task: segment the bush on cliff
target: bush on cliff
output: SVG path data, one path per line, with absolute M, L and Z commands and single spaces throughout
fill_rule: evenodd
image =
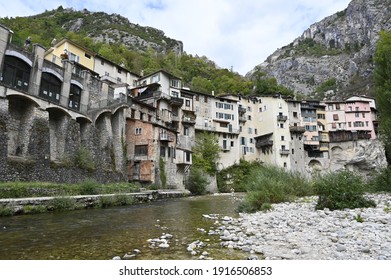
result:
M 335 173 L 329 174 L 317 179 L 314 184 L 317 193 L 319 197 L 317 202 L 316 209 L 322 209 L 327 208 L 331 210 L 336 210 L 372 207 L 376 206 L 375 202 L 364 197 L 364 192 L 370 189 L 368 186 L 359 175 L 349 171 L 341 171 Z

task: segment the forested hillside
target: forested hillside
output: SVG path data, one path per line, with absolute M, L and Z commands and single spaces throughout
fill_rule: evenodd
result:
M 158 70 L 163 69 L 183 79 L 184 85 L 195 91 L 207 93 L 223 94 L 227 93 L 248 95 L 253 92 L 255 81 L 250 81 L 237 73 L 219 67 L 207 57 L 190 54 L 183 52 L 183 44 L 179 41 L 166 37 L 163 31 L 150 27 L 143 27 L 137 24 L 130 23 L 126 18 L 116 14 L 109 15 L 103 12 L 95 13 L 86 10 L 78 11 L 71 9 L 64 9 L 61 5 L 58 9 L 27 17 L 1 18 L 0 23 L 14 31 L 13 43 L 22 45 L 27 37 L 31 35 L 32 43 L 39 43 L 48 49 L 54 37 L 58 40 L 66 37 L 94 51 L 98 54 L 116 63 L 125 65 L 127 69 L 135 73 L 141 73 L 147 74 Z M 280 90 L 273 79 L 265 79 L 265 87 L 270 89 L 266 92 L 273 93 Z

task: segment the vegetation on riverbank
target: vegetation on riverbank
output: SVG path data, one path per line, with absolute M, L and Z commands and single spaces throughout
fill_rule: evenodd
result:
M 258 162 L 251 162 L 242 161 L 239 163 L 218 173 L 218 187 L 221 192 L 235 191 L 246 191 L 247 194 L 237 210 L 240 212 L 253 212 L 272 209 L 270 204 L 293 201 L 298 197 L 318 195 L 318 201 L 316 209 L 322 209 L 327 208 L 331 210 L 350 208 L 357 208 L 372 207 L 376 206 L 374 201 L 369 200 L 364 197 L 365 193 L 390 191 L 391 173 L 390 169 L 384 170 L 376 174 L 369 180 L 364 180 L 360 175 L 350 171 L 342 171 L 329 174 L 311 179 L 307 179 L 296 173 L 287 172 L 285 169 L 272 166 L 265 165 Z
M 0 198 L 4 199 L 11 198 L 42 197 L 54 197 L 43 204 L 31 205 L 6 205 L 0 206 L 0 216 L 11 216 L 17 214 L 33 214 L 56 211 L 67 211 L 88 208 L 105 208 L 115 206 L 130 205 L 135 203 L 135 199 L 125 194 L 140 191 L 136 185 L 124 183 L 100 184 L 92 180 L 88 180 L 77 184 L 61 184 L 42 182 L 0 182 Z M 80 195 L 103 195 L 96 199 L 91 200 L 87 203 L 80 202 L 74 197 Z
M 0 198 L 14 198 L 37 197 L 71 196 L 82 195 L 114 194 L 123 193 L 130 193 L 138 191 L 139 187 L 133 184 L 124 182 L 107 184 L 100 184 L 92 180 L 87 180 L 77 184 L 63 184 L 43 182 L 0 182 Z

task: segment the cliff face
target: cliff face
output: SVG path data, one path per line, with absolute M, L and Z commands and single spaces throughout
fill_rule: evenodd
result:
M 312 25 L 299 37 L 289 45 L 277 50 L 263 63 L 255 67 L 247 76 L 251 77 L 255 71 L 262 71 L 275 78 L 281 84 L 307 96 L 313 96 L 317 89 L 319 97 L 336 98 L 354 93 L 370 94 L 372 87 L 372 79 L 374 67 L 372 60 L 380 30 L 391 30 L 391 8 L 389 0 L 353 0 L 345 10 L 328 17 L 319 22 Z M 323 92 L 318 88 L 326 82 L 335 79 L 334 84 L 331 88 L 323 87 Z

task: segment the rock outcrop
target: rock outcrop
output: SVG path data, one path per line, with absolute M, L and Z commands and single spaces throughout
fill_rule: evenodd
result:
M 296 92 L 309 96 L 313 95 L 318 87 L 331 79 L 336 78 L 336 86 L 331 91 L 322 93 L 324 97 L 334 97 L 343 93 L 347 95 L 353 93 L 369 94 L 371 90 L 374 66 L 373 57 L 380 30 L 391 30 L 391 7 L 388 0 L 353 0 L 345 10 L 328 17 L 319 22 L 312 25 L 299 37 L 289 45 L 279 49 L 269 56 L 265 62 L 255 67 L 247 76 L 251 77 L 255 71 L 262 71 L 277 79 L 278 83 L 292 89 Z

